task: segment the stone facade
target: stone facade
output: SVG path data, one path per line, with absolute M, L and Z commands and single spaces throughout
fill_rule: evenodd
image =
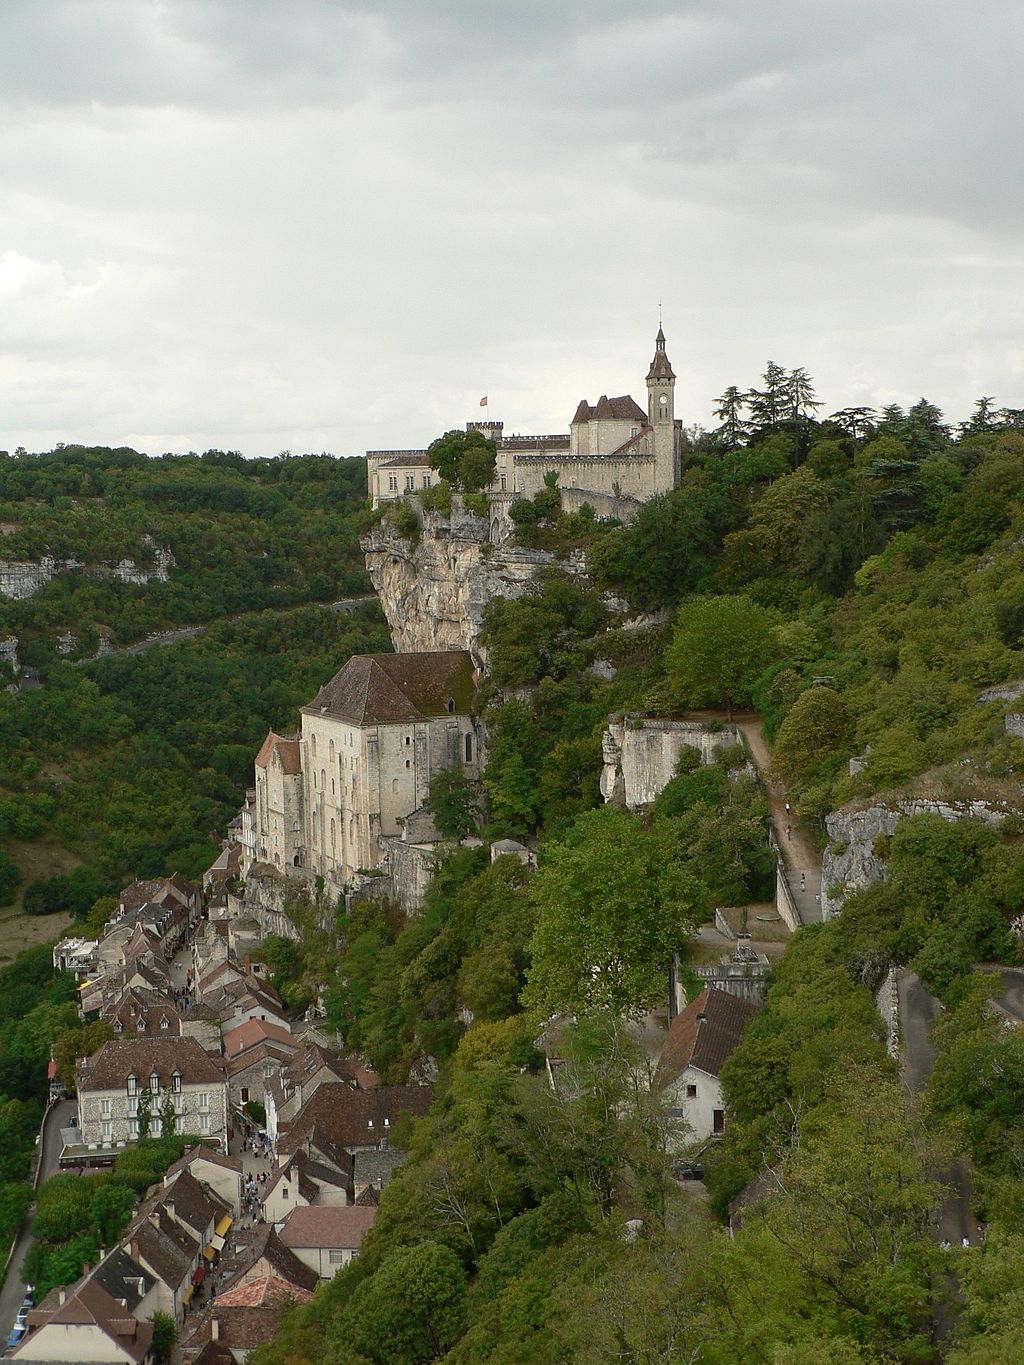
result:
M 268 864 L 292 875 L 321 876 L 340 892 L 362 871 L 378 868 L 386 854 L 385 840 L 395 840 L 403 834 L 403 821 L 425 803 L 434 774 L 455 767 L 475 781 L 482 770 L 479 735 L 471 709 L 475 686 L 475 667 L 467 651 L 434 651 L 424 653 L 353 657 L 302 711 L 302 732 L 289 740 L 270 734 L 257 759 L 254 811 L 254 846 Z M 246 897 L 246 912 L 259 914 Z
M 505 435 L 503 422 L 467 422 L 467 430 L 477 430 L 495 442 L 497 453 L 495 477 L 487 492 L 529 497 L 544 487 L 545 474 L 555 472 L 561 490 L 582 490 L 635 507 L 652 496 L 679 487 L 680 472 L 681 424 L 674 416 L 675 375 L 667 356 L 665 337 L 660 327 L 655 342 L 655 353 L 646 378 L 647 398 L 646 410 L 627 395 L 612 398 L 602 395 L 594 405 L 582 399 L 571 421 L 569 433 L 537 436 Z M 373 506 L 430 487 L 435 476 L 428 466 L 426 450 L 367 451 L 368 489 Z
M 714 762 L 719 750 L 742 743 L 742 736 L 736 727 L 713 726 L 707 722 L 663 719 L 627 715 L 619 719 L 611 718 L 602 738 L 604 765 L 600 781 L 605 802 L 618 802 L 633 810 L 653 802 L 676 773 L 677 764 L 684 749 L 691 748 L 699 752 L 703 765 Z

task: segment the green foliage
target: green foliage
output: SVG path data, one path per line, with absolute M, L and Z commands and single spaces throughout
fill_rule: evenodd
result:
M 456 1339 L 464 1322 L 465 1274 L 452 1250 L 435 1242 L 423 1241 L 416 1246 L 397 1249 L 379 1266 L 374 1275 L 357 1286 L 337 1327 L 358 1353 L 376 1365 L 416 1365 L 441 1358 Z
M 386 513 L 393 529 L 400 536 L 414 541 L 418 540 L 421 528 L 419 518 L 410 502 L 403 498 L 396 498 L 387 504 Z
M 157 1365 L 165 1365 L 170 1358 L 171 1353 L 177 1341 L 177 1326 L 173 1317 L 165 1313 L 158 1311 L 153 1315 L 152 1322 L 153 1326 L 152 1345 L 153 1354 Z
M 484 488 L 493 480 L 496 463 L 496 448 L 494 442 L 485 438 L 479 430 L 462 431 L 455 429 L 434 440 L 427 448 L 429 466 L 439 472 L 444 480 L 451 486 L 471 493 Z
M 443 837 L 458 839 L 468 836 L 476 829 L 479 812 L 479 804 L 476 787 L 465 775 L 461 768 L 453 767 L 440 770 L 432 777 L 428 796 L 425 805 L 434 818 L 438 831 Z
M 609 806 L 579 816 L 564 840 L 545 844 L 530 895 L 538 910 L 524 1003 L 540 1018 L 607 1008 L 623 1014 L 643 1014 L 662 993 L 669 957 L 681 946 L 704 914 L 706 893 L 695 877 L 680 865 L 680 846 L 672 823 L 658 820 L 644 831 L 629 813 Z
M 744 596 L 722 596 L 696 599 L 680 608 L 677 615 L 673 637 L 665 655 L 666 676 L 669 689 L 676 704 L 686 707 L 725 704 L 728 709 L 749 702 L 755 682 L 773 661 L 776 646 L 771 630 L 772 618 L 770 613 Z

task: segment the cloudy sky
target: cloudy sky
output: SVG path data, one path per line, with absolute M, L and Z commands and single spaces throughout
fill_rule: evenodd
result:
M 130 445 L 154 453 L 221 446 L 253 454 L 416 445 L 478 413 L 482 393 L 508 430 L 564 431 L 579 398 L 630 391 L 641 400 L 661 303 L 677 384 L 677 415 L 710 426 L 713 401 L 729 384 L 753 385 L 768 359 L 809 370 L 827 407 L 912 401 L 924 394 L 959 420 L 982 392 L 1009 406 L 1024 407 L 1024 166 L 1020 75 L 1024 32 L 1018 0 L 686 0 L 641 5 L 597 0 L 3 0 L 0 17 L 4 78 L 0 92 L 0 447 L 45 450 L 58 440 Z

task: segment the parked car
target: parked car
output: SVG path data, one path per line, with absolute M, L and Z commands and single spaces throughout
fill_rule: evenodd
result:
M 19 1343 L 24 1335 L 24 1326 L 15 1325 L 8 1336 L 5 1343 L 5 1351 L 10 1351 Z

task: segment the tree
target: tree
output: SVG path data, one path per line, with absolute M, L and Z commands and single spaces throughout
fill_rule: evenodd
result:
M 165 1313 L 157 1311 L 152 1318 L 153 1329 L 152 1342 L 152 1348 L 157 1365 L 164 1365 L 170 1358 L 171 1353 L 177 1341 L 177 1327 L 173 1317 Z
M 806 420 L 813 416 L 813 412 L 823 404 L 815 398 L 813 380 L 801 366 L 789 372 L 787 384 L 789 407 L 789 417 L 795 421 Z
M 454 428 L 431 443 L 427 451 L 429 464 L 451 485 L 469 492 L 477 491 L 487 486 L 493 479 L 496 465 L 496 445 L 478 430 L 462 431 Z
M 433 817 L 439 833 L 446 838 L 462 839 L 472 833 L 476 828 L 479 809 L 476 787 L 458 766 L 439 770 L 431 779 L 429 792 L 425 805 Z
M 788 416 L 790 408 L 789 378 L 785 368 L 770 360 L 762 377 L 763 389 L 751 389 L 746 397 L 752 425 L 760 429 L 772 429 Z
M 664 653 L 668 687 L 674 703 L 686 707 L 724 704 L 731 719 L 733 705 L 750 702 L 752 686 L 774 659 L 776 646 L 771 628 L 772 614 L 743 595 L 698 598 L 684 605 L 677 614 L 672 641 Z
M 127 1185 L 108 1180 L 94 1189 L 89 1202 L 90 1213 L 103 1245 L 109 1247 L 115 1245 L 122 1230 L 131 1214 L 134 1204 L 133 1191 Z
M 743 412 L 747 397 L 736 385 L 727 388 L 723 394 L 715 400 L 714 413 L 721 424 L 715 434 L 727 450 L 734 449 L 743 444 L 748 432 L 748 424 L 744 417 Z
M 464 1317 L 465 1273 L 453 1251 L 435 1241 L 424 1240 L 413 1246 L 399 1247 L 386 1256 L 372 1276 L 356 1286 L 345 1308 L 335 1321 L 332 1333 L 376 1365 L 425 1365 L 444 1356 L 461 1331 Z
M 798 782 L 816 765 L 840 752 L 847 738 L 848 720 L 843 699 L 834 689 L 826 686 L 814 686 L 803 693 L 789 710 L 778 731 L 773 751 L 773 763 L 786 783 Z
M 680 849 L 674 827 L 670 821 L 657 821 L 646 830 L 631 813 L 607 805 L 578 817 L 564 840 L 542 845 L 540 866 L 530 889 L 538 913 L 523 1004 L 543 1019 L 555 1013 L 578 1013 L 606 1009 L 635 1017 L 644 1014 L 664 992 L 668 963 L 700 920 L 706 896 L 699 882 L 679 865 Z
M 144 1084 L 138 1089 L 137 1096 L 138 1100 L 137 1109 L 138 1135 L 139 1141 L 143 1142 L 149 1138 L 152 1119 L 152 1095 L 148 1085 Z

